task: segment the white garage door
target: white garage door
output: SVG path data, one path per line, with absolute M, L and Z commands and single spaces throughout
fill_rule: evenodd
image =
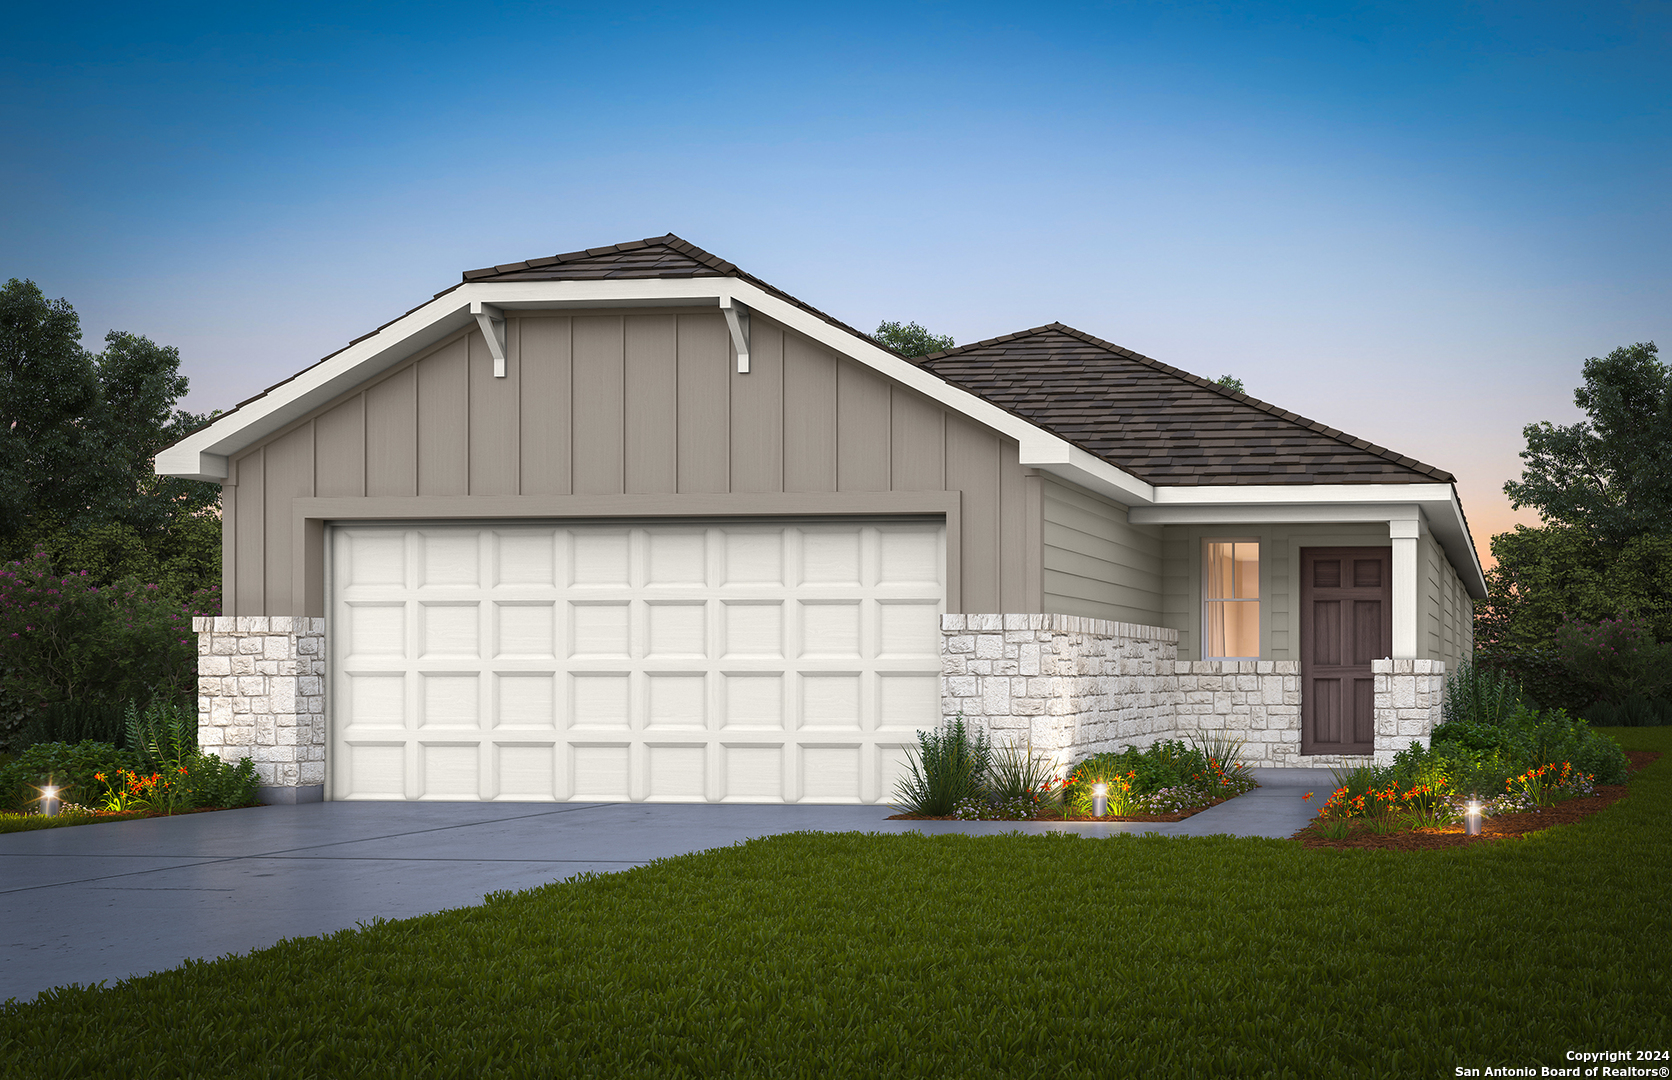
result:
M 940 522 L 740 523 L 698 525 L 344 526 L 332 530 L 331 798 L 424 799 L 876 802 L 887 800 L 916 731 L 939 722 L 939 616 L 944 606 L 944 531 Z

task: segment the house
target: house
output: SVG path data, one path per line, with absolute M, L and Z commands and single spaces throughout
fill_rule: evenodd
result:
M 1445 672 L 1471 653 L 1471 602 L 1486 591 L 1452 475 L 1067 327 L 1054 324 L 912 360 L 673 235 L 468 272 L 460 284 L 219 417 L 158 455 L 156 471 L 223 485 L 225 617 L 200 621 L 200 743 L 225 757 L 254 756 L 269 800 L 374 799 L 886 801 L 915 733 L 957 712 L 1064 761 L 1104 748 L 1213 729 L 1243 738 L 1256 764 L 1336 764 L 1383 758 L 1433 726 Z

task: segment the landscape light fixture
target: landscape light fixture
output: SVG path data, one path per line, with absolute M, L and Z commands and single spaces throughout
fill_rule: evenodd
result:
M 52 785 L 41 789 L 42 795 L 43 816 L 51 817 L 57 816 L 59 809 L 58 789 Z
M 1093 816 L 1101 817 L 1106 816 L 1108 800 L 1108 785 L 1104 783 L 1097 783 L 1092 786 L 1093 800 Z
M 1465 807 L 1465 833 L 1470 836 L 1479 835 L 1481 831 L 1482 823 L 1483 808 L 1479 800 L 1478 794 L 1472 794 Z

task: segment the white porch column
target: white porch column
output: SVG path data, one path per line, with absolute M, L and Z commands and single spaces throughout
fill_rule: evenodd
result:
M 1417 548 L 1420 526 L 1417 520 L 1391 520 L 1389 526 L 1392 551 L 1392 632 L 1391 653 L 1392 659 L 1415 659 L 1417 655 L 1417 595 L 1418 587 Z

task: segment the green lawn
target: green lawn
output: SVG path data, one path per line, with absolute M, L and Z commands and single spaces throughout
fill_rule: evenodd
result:
M 791 835 L 496 899 L 486 905 L 314 939 L 134 980 L 108 991 L 72 990 L 0 1010 L 0 1074 L 25 1076 L 386 1077 L 792 1075 L 1429 1077 L 1489 1066 L 1564 1066 L 1567 1050 L 1672 1049 L 1672 831 L 1672 756 L 1637 775 L 1631 797 L 1586 821 L 1529 838 L 1446 852 L 1307 851 L 1289 840 Z M 1628 748 L 1672 750 L 1672 728 L 1615 731 Z

